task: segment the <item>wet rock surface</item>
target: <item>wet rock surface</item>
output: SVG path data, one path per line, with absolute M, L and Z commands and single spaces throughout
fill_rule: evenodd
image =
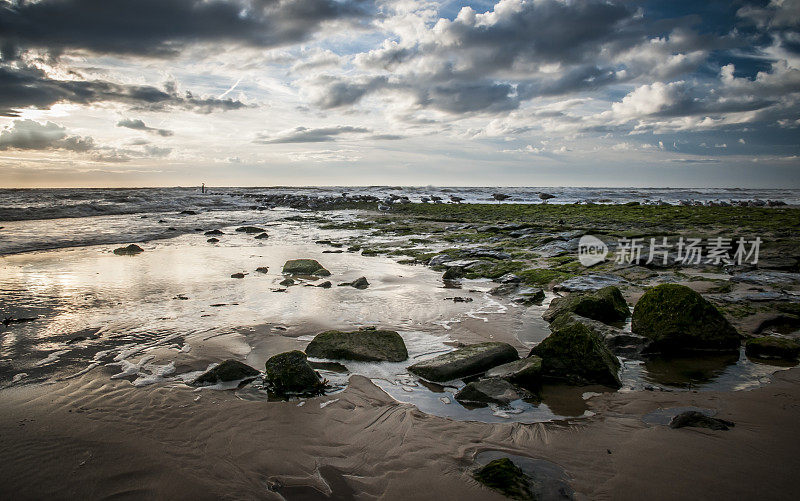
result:
M 305 352 L 295 350 L 276 355 L 267 360 L 265 367 L 265 382 L 271 390 L 278 394 L 318 395 L 324 392 L 325 385 L 319 376 L 309 364 Z
M 131 244 L 127 246 L 114 249 L 113 253 L 116 255 L 127 256 L 134 256 L 145 251 L 139 246 L 135 244 Z
M 228 382 L 240 380 L 244 380 L 250 378 L 254 378 L 260 375 L 259 371 L 252 367 L 236 360 L 229 359 L 221 363 L 217 366 L 203 374 L 193 381 L 192 385 L 200 386 L 217 384 L 221 382 Z
M 621 322 L 629 316 L 629 310 L 626 302 L 618 288 L 611 286 L 602 288 L 594 292 L 588 293 L 576 293 L 554 299 L 543 316 L 546 321 L 551 322 L 559 315 L 570 312 L 589 318 L 605 322 Z
M 287 261 L 284 265 L 281 271 L 285 274 L 296 275 L 321 276 L 330 276 L 331 273 L 321 265 L 318 261 L 311 259 L 296 259 Z
M 409 371 L 430 381 L 443 382 L 461 378 L 482 373 L 493 367 L 519 359 L 517 351 L 514 347 L 506 343 L 494 342 L 488 342 L 466 346 L 410 366 Z
M 459 402 L 469 404 L 483 404 L 494 403 L 506 405 L 514 401 L 533 397 L 533 394 L 524 389 L 519 387 L 504 379 L 496 378 L 487 378 L 469 383 L 454 396 Z
M 676 416 L 670 421 L 669 426 L 674 429 L 688 427 L 707 428 L 707 429 L 723 431 L 729 430 L 729 428 L 735 426 L 733 422 L 717 418 L 711 417 L 699 411 L 686 411 Z
M 408 351 L 402 338 L 396 331 L 371 329 L 367 329 L 350 332 L 329 331 L 318 334 L 309 344 L 306 349 L 306 353 L 310 356 L 318 358 L 365 361 L 383 361 L 400 362 L 408 359 Z

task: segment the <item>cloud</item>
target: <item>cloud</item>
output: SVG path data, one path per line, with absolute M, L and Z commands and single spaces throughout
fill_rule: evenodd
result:
M 329 142 L 336 141 L 339 136 L 365 134 L 371 132 L 371 130 L 363 127 L 341 126 L 331 127 L 310 129 L 305 127 L 300 127 L 272 136 L 260 133 L 254 142 L 261 144 L 298 143 L 310 143 Z
M 121 127 L 148 132 L 164 137 L 168 137 L 174 135 L 173 131 L 165 129 L 160 129 L 147 126 L 145 124 L 141 119 L 123 119 L 116 123 L 117 127 Z
M 44 124 L 31 120 L 25 120 L 15 120 L 12 125 L 7 127 L 0 132 L 0 150 L 44 150 L 59 149 L 78 152 L 85 152 L 95 148 L 92 137 L 69 136 L 65 128 L 52 122 L 48 122 Z

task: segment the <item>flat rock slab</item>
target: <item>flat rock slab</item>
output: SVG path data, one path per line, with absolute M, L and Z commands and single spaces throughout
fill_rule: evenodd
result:
M 589 292 L 598 290 L 608 286 L 614 286 L 629 285 L 628 281 L 619 276 L 611 274 L 590 274 L 572 278 L 564 281 L 554 286 L 554 290 L 558 291 L 573 292 Z
M 730 280 L 737 282 L 753 283 L 758 285 L 781 286 L 800 284 L 800 273 L 796 273 L 775 271 L 763 271 L 755 270 L 734 275 Z
M 496 378 L 489 378 L 476 381 L 468 384 L 455 395 L 456 400 L 463 403 L 481 404 L 496 403 L 506 405 L 517 400 L 534 397 L 531 393 L 515 385 L 504 379 Z
M 536 355 L 511 362 L 489 369 L 486 373 L 486 378 L 497 378 L 506 380 L 526 388 L 536 387 L 540 384 L 542 368 L 542 359 Z
M 385 361 L 398 362 L 406 360 L 408 356 L 407 349 L 401 336 L 395 331 L 370 329 L 351 332 L 333 331 L 328 331 L 317 335 L 306 348 L 306 353 L 310 356 L 320 358 L 339 360 L 372 361 Z
M 461 378 L 482 373 L 496 366 L 519 359 L 517 351 L 514 347 L 506 343 L 494 342 L 488 342 L 466 346 L 410 366 L 409 371 L 430 381 L 443 382 Z

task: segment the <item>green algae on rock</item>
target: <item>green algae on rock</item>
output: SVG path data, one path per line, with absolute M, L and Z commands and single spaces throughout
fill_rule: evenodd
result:
M 402 338 L 397 332 L 388 330 L 362 330 L 350 332 L 345 332 L 333 330 L 318 334 L 309 344 L 306 349 L 306 353 L 310 356 L 318 358 L 363 361 L 383 361 L 398 362 L 407 360 L 409 354 Z
M 265 381 L 272 391 L 279 394 L 288 394 L 318 395 L 324 392 L 325 384 L 313 368 L 308 363 L 306 354 L 299 350 L 295 350 L 276 355 L 267 360 L 265 367 Z
M 600 384 L 618 388 L 621 384 L 618 374 L 620 365 L 617 359 L 604 344 L 602 340 L 585 325 L 578 323 L 572 323 L 554 332 L 531 350 L 530 356 L 542 357 L 542 374 L 544 378 L 562 381 L 575 385 Z
M 487 342 L 460 347 L 455 350 L 418 363 L 409 367 L 409 371 L 430 381 L 443 382 L 479 374 L 499 365 L 519 359 L 517 351 L 514 347 L 506 343 L 498 342 Z
M 207 371 L 194 380 L 192 384 L 197 386 L 206 385 L 212 385 L 221 382 L 227 382 L 247 379 L 256 377 L 260 374 L 258 370 L 237 360 L 230 359 L 224 361 L 214 368 Z
M 542 364 L 542 359 L 536 355 L 525 358 L 500 365 L 486 371 L 486 378 L 498 378 L 507 380 L 526 389 L 531 389 L 538 388 L 541 382 Z
M 796 360 L 800 354 L 800 343 L 791 339 L 774 336 L 761 336 L 763 337 L 751 338 L 746 341 L 745 347 L 745 351 L 748 356 L 763 358 L 768 358 L 790 360 Z
M 285 274 L 300 275 L 329 276 L 332 274 L 317 261 L 313 259 L 296 259 L 287 261 L 284 265 L 282 271 Z
M 492 461 L 475 472 L 473 476 L 477 481 L 486 486 L 501 493 L 507 497 L 518 500 L 533 500 L 534 496 L 530 488 L 531 479 L 517 466 L 509 458 L 503 458 Z
M 632 318 L 632 333 L 649 338 L 652 342 L 647 351 L 662 352 L 702 350 L 738 350 L 740 343 L 740 336 L 736 330 L 716 308 L 698 293 L 686 286 L 674 284 L 661 284 L 647 291 L 635 305 Z
M 554 299 L 543 316 L 546 321 L 551 322 L 560 315 L 569 312 L 585 317 L 607 323 L 624 321 L 630 314 L 628 306 L 619 289 L 614 286 L 609 286 L 590 293 L 575 293 L 559 298 Z

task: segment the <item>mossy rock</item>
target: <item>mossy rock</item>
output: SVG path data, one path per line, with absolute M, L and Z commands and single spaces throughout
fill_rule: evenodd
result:
M 476 471 L 472 476 L 480 483 L 490 488 L 499 492 L 509 498 L 519 500 L 533 500 L 534 496 L 530 487 L 531 479 L 517 466 L 509 458 L 501 458 L 491 462 Z
M 486 373 L 486 378 L 499 378 L 507 380 L 526 389 L 534 389 L 539 387 L 541 382 L 542 364 L 542 359 L 536 355 L 529 357 L 503 364 L 488 370 Z
M 764 337 L 751 338 L 746 341 L 745 348 L 746 354 L 753 357 L 792 360 L 797 359 L 800 354 L 800 343 L 791 339 L 772 336 L 762 336 Z
M 357 289 L 363 290 L 368 288 L 370 284 L 365 277 L 361 277 L 352 282 L 348 282 L 339 284 L 339 286 L 349 286 L 353 287 Z
M 590 293 L 575 293 L 559 298 L 554 299 L 543 316 L 546 321 L 551 322 L 560 315 L 569 312 L 585 317 L 607 323 L 611 323 L 624 321 L 629 315 L 628 305 L 618 288 L 614 286 L 609 286 Z
M 444 273 L 442 277 L 443 280 L 457 280 L 464 277 L 464 271 L 462 267 L 449 267 Z
M 222 382 L 228 382 L 253 378 L 259 375 L 259 371 L 252 367 L 236 360 L 228 359 L 212 369 L 204 373 L 194 380 L 192 384 L 198 386 L 216 384 Z
M 296 350 L 275 355 L 266 361 L 265 368 L 265 381 L 273 392 L 280 394 L 320 395 L 324 392 L 325 385 L 317 373 L 308 363 L 306 354 L 301 351 Z
M 701 350 L 738 350 L 740 345 L 740 336 L 736 330 L 716 308 L 698 293 L 688 287 L 675 284 L 662 284 L 647 291 L 635 305 L 632 320 L 632 333 L 649 338 L 651 342 L 648 352 L 667 352 Z
M 496 342 L 486 342 L 462 347 L 455 350 L 418 363 L 409 367 L 409 371 L 430 381 L 443 382 L 479 374 L 499 365 L 519 359 L 517 351 L 514 347 L 506 343 Z
M 579 323 L 573 323 L 561 328 L 554 332 L 531 350 L 530 356 L 542 357 L 542 377 L 560 381 L 575 385 L 600 384 L 617 388 L 621 386 L 618 374 L 620 365 L 616 357 L 610 352 L 601 339 L 586 326 Z
M 407 360 L 409 354 L 402 338 L 397 332 L 388 330 L 362 330 L 350 332 L 345 332 L 333 330 L 318 334 L 309 344 L 306 349 L 306 353 L 310 356 L 318 358 L 363 361 L 385 361 L 398 362 Z
M 296 259 L 287 261 L 284 265 L 282 271 L 285 274 L 300 275 L 329 276 L 332 274 L 317 261 L 312 259 Z
M 145 251 L 142 248 L 135 244 L 131 244 L 127 246 L 114 249 L 113 253 L 116 255 L 133 256 Z

